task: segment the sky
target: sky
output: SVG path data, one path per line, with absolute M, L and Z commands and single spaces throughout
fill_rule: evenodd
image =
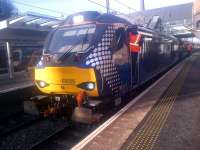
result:
M 16 8 L 21 12 L 31 11 L 52 16 L 60 17 L 62 13 L 65 16 L 76 12 L 90 10 L 94 10 L 102 12 L 106 12 L 106 9 L 103 7 L 93 3 L 94 2 L 95 2 L 101 5 L 105 6 L 106 0 L 11 0 Z M 110 7 L 112 11 L 116 11 L 116 10 L 121 13 L 128 13 L 132 12 L 137 11 L 140 9 L 140 1 L 138 0 L 110 0 Z M 147 9 L 151 9 L 168 6 L 173 5 L 181 4 L 191 2 L 194 0 L 145 0 L 145 8 Z M 50 11 L 50 10 L 54 10 L 55 11 Z M 31 7 L 34 6 L 36 7 Z

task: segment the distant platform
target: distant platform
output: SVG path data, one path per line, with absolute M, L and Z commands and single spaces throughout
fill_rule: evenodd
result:
M 11 79 L 10 80 L 8 75 L 0 75 L 0 94 L 9 92 L 14 91 L 25 88 L 30 87 L 34 85 L 33 79 L 29 76 L 24 73 L 25 72 L 21 72 L 17 74 L 14 76 L 15 77 Z
M 108 150 L 123 149 L 130 150 L 128 149 L 141 150 L 145 149 L 147 150 L 151 149 L 162 150 L 175 150 L 179 149 L 183 150 L 190 149 L 194 150 L 199 149 L 200 145 L 199 141 L 200 129 L 200 78 L 200 53 L 196 53 L 182 62 L 169 71 L 155 83 L 134 99 L 126 106 L 94 131 L 79 143 L 72 148 L 74 150 L 78 149 L 91 150 Z

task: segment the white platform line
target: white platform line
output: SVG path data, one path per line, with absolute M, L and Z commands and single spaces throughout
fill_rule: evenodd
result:
M 101 132 L 112 123 L 119 117 L 123 114 L 132 106 L 142 97 L 148 92 L 155 86 L 163 79 L 172 71 L 176 69 L 176 67 L 180 65 L 181 64 L 183 63 L 181 63 L 177 65 L 171 69 L 166 73 L 159 79 L 148 88 L 139 95 L 136 97 L 125 106 L 109 119 L 95 130 L 86 137 L 81 141 L 73 147 L 72 146 L 71 150 L 79 150 L 81 149 L 93 139 Z
M 29 84 L 25 84 L 27 85 L 15 87 L 3 90 L 0 91 L 0 94 L 9 92 L 22 89 L 25 88 L 30 87 L 34 85 L 35 84 L 31 83 Z

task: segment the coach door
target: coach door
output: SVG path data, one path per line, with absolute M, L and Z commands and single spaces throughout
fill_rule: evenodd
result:
M 139 34 L 135 31 L 130 29 L 128 33 L 129 39 L 128 37 L 129 41 L 129 48 L 131 59 L 131 83 L 133 87 L 137 84 L 139 83 L 139 54 L 141 47 L 140 45 L 141 35 Z

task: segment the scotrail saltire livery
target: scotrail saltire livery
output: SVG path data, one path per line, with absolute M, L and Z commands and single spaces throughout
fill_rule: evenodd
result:
M 122 102 L 121 98 L 159 73 L 175 63 L 179 60 L 182 52 L 179 46 L 179 42 L 175 37 L 166 35 L 140 26 L 134 25 L 122 18 L 109 14 L 101 14 L 97 12 L 81 12 L 69 16 L 62 24 L 50 33 L 46 41 L 42 57 L 35 70 L 35 82 L 37 86 L 43 93 L 48 94 L 55 103 L 62 102 L 62 106 L 66 105 L 66 110 L 70 107 L 72 118 L 76 121 L 85 122 L 92 121 L 101 116 L 101 109 L 103 105 L 113 106 L 118 105 Z M 110 105 L 112 103 L 115 105 Z

